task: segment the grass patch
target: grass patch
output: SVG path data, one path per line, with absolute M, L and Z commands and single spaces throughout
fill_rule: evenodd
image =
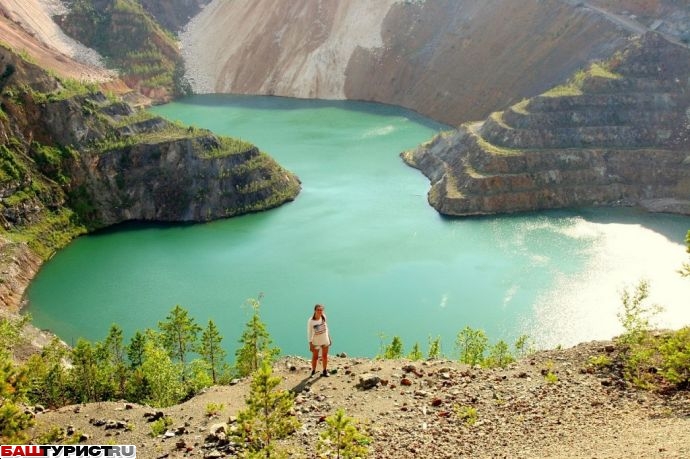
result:
M 516 113 L 522 114 L 524 115 L 528 115 L 529 113 L 527 109 L 528 103 L 529 105 L 529 100 L 527 99 L 522 99 L 521 101 L 516 104 L 515 104 L 510 108 Z
M 63 208 L 56 212 L 46 212 L 37 223 L 23 227 L 13 229 L 5 234 L 14 242 L 26 242 L 29 247 L 38 255 L 45 260 L 49 258 L 58 250 L 64 247 L 76 237 L 86 232 L 86 228 L 76 223 L 76 216 L 71 209 Z
M 600 62 L 594 62 L 587 70 L 580 70 L 573 75 L 565 84 L 557 86 L 543 93 L 542 96 L 549 97 L 557 97 L 578 96 L 583 94 L 582 89 L 584 83 L 587 78 L 592 77 L 611 79 L 617 79 L 622 78 L 622 76 L 611 71 L 607 63 Z
M 256 147 L 254 145 L 242 139 L 223 136 L 218 137 L 219 143 L 219 147 L 211 150 L 206 150 L 201 153 L 201 157 L 206 158 L 221 158 L 236 154 L 247 152 Z

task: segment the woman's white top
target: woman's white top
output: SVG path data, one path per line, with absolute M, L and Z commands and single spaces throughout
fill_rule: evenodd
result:
M 310 316 L 307 325 L 307 334 L 309 342 L 316 346 L 330 345 L 330 339 L 328 331 L 328 327 L 326 322 L 323 317 L 321 319 L 315 320 L 312 319 L 313 316 Z

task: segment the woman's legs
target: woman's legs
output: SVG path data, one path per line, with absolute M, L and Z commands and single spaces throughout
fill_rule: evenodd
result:
M 322 359 L 323 371 L 326 372 L 327 370 L 328 357 L 328 353 L 329 347 L 327 346 L 322 346 Z M 315 362 L 312 367 L 315 368 Z
M 313 347 L 312 352 L 312 356 L 311 365 L 312 373 L 315 372 L 318 360 L 319 354 L 319 347 Z

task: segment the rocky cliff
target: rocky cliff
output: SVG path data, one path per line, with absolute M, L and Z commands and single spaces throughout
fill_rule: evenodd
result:
M 169 30 L 175 32 L 183 28 L 189 20 L 208 4 L 212 0 L 140 0 L 141 3 L 145 10 L 149 12 L 158 22 Z
M 70 0 L 68 11 L 54 18 L 66 34 L 98 52 L 106 58 L 109 66 L 116 69 L 127 85 L 147 97 L 157 102 L 168 102 L 173 98 L 187 93 L 189 89 L 183 77 L 184 67 L 177 42 L 136 0 Z
M 451 215 L 471 215 L 593 205 L 641 205 L 653 210 L 690 214 L 690 49 L 667 41 L 657 34 L 648 34 L 606 63 L 593 64 L 588 70 L 577 73 L 569 83 L 490 115 L 484 122 L 463 124 L 459 130 L 442 134 L 414 151 L 403 153 L 403 159 L 429 177 L 432 184 L 428 200 L 439 212 Z
M 363 99 L 404 106 L 441 121 L 456 125 L 464 121 L 477 119 L 526 97 L 534 96 L 561 82 L 590 60 L 609 56 L 635 33 L 613 23 L 598 11 L 558 0 L 491 0 L 479 2 L 472 0 L 407 1 L 387 0 L 372 2 L 364 0 L 332 1 L 299 0 L 288 2 L 269 0 L 215 0 L 194 18 L 181 38 L 188 74 L 195 91 L 259 94 L 332 99 Z
M 4 47 L 0 47 L 0 214 L 3 266 L 21 266 L 24 272 L 15 274 L 3 268 L 17 283 L 10 293 L 0 289 L 0 299 L 7 307 L 16 307 L 22 291 L 35 271 L 36 260 L 45 259 L 80 233 L 128 220 L 185 221 L 203 221 L 271 208 L 293 199 L 299 191 L 299 180 L 251 144 L 238 140 L 216 136 L 206 130 L 184 127 L 143 112 L 136 112 L 127 104 L 113 97 L 107 97 L 94 86 L 86 86 L 73 80 L 59 79 Z

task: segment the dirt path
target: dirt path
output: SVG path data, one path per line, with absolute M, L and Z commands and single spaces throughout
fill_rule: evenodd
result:
M 613 23 L 633 33 L 642 35 L 653 30 L 636 21 L 630 18 L 616 14 L 586 2 L 577 2 L 583 7 L 598 12 Z M 686 47 L 690 46 L 688 44 L 681 42 L 678 38 L 668 34 L 657 31 L 654 32 L 659 33 L 666 39 L 671 42 Z

